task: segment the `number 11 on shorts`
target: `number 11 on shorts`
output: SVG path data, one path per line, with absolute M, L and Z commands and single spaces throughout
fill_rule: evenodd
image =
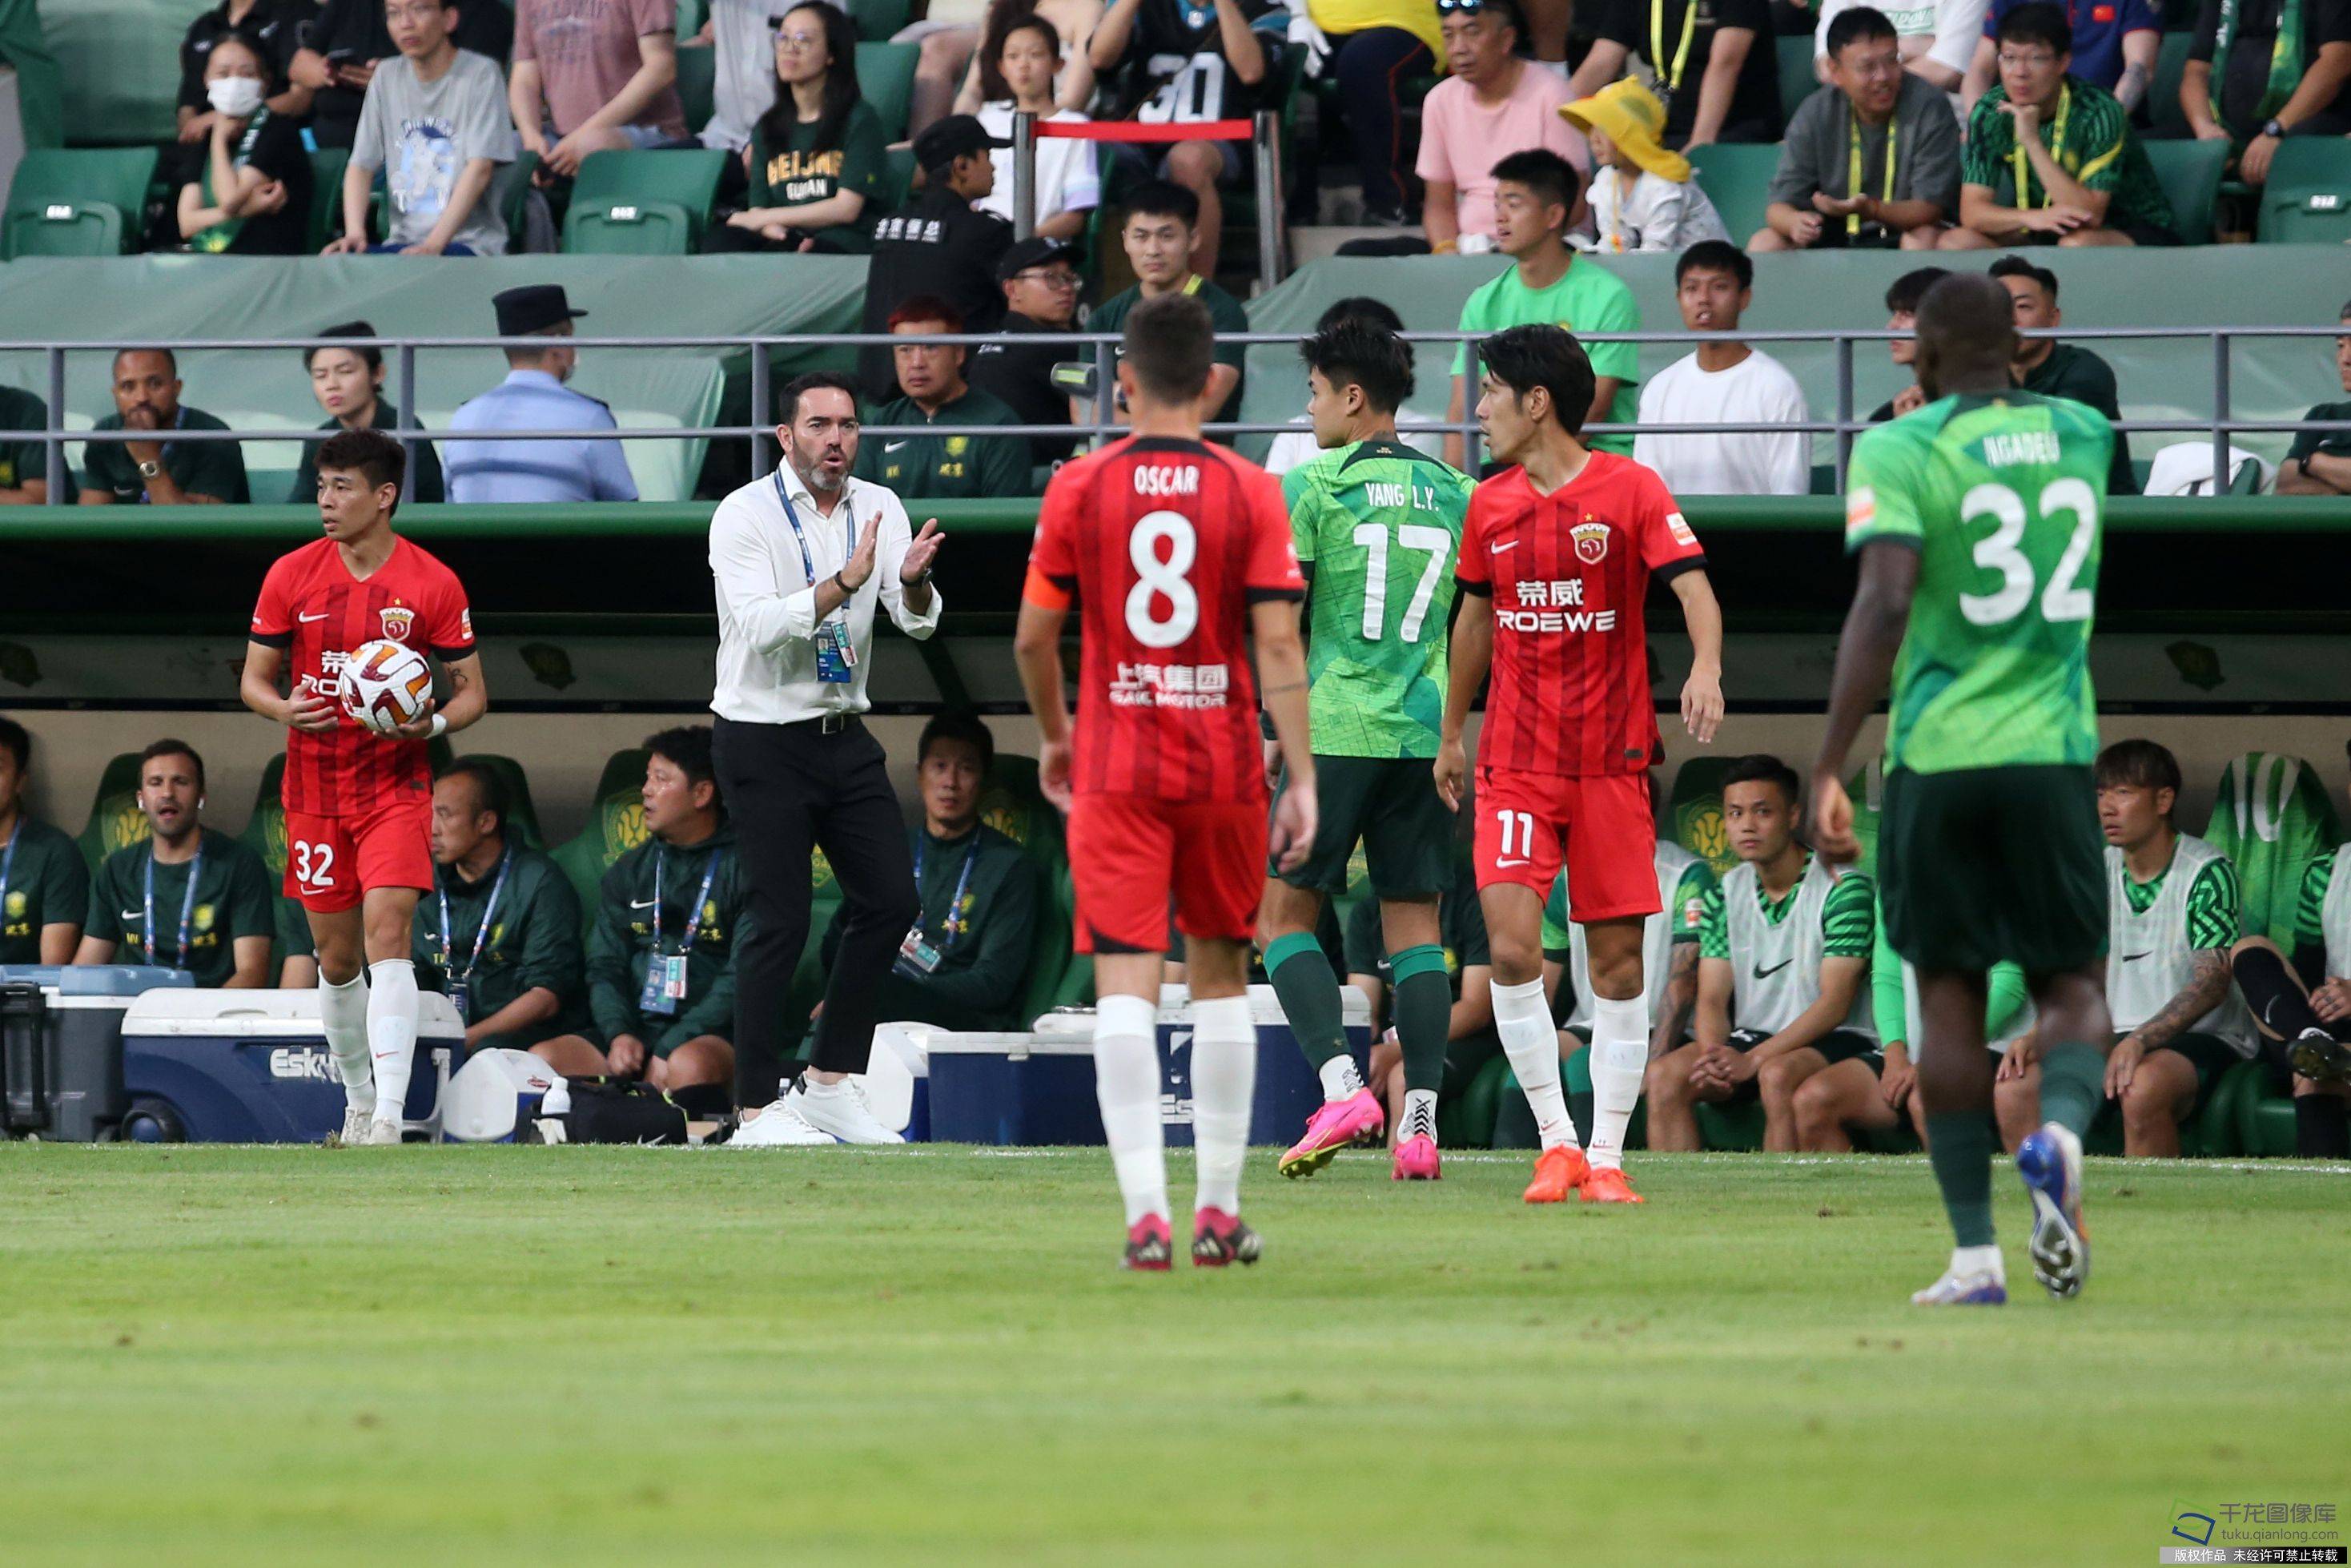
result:
M 1496 810 L 1495 815 L 1499 832 L 1499 841 L 1495 863 L 1498 869 L 1527 864 L 1533 854 L 1535 824 L 1531 812 L 1504 808 Z

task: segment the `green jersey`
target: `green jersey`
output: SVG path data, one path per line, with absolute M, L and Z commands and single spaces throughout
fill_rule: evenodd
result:
M 1311 577 L 1309 621 L 1310 734 L 1317 755 L 1391 758 L 1434 758 L 1445 697 L 1448 619 L 1455 593 L 1454 569 L 1473 481 L 1452 466 L 1393 440 L 1374 440 L 1336 448 L 1286 474 L 1283 484 L 1298 559 Z
M 2075 402 L 2019 392 L 1994 396 L 1949 396 L 1860 436 L 1848 478 L 1847 550 L 1884 538 L 1917 548 L 1922 556 L 1908 624 L 1894 675 L 1886 767 L 1928 773 L 2010 765 L 2088 765 L 2098 750 L 2095 700 L 2088 661 L 2101 553 L 2103 512 L 2114 434 L 2104 418 Z
M 271 882 L 258 853 L 242 842 L 214 831 L 203 831 L 195 860 L 168 864 L 154 862 L 152 840 L 120 849 L 103 862 L 93 880 L 86 936 L 115 946 L 113 963 L 156 966 L 190 971 L 199 988 L 220 988 L 235 976 L 235 942 L 246 937 L 273 938 L 277 929 Z

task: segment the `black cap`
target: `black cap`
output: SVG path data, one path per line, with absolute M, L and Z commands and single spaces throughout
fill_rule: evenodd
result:
M 563 287 L 559 285 L 534 285 L 509 288 L 494 296 L 493 300 L 499 337 L 517 337 L 534 333 L 564 321 L 583 318 L 589 313 L 570 308 Z
M 1007 282 L 1021 272 L 1058 261 L 1074 262 L 1075 253 L 1072 247 L 1060 241 L 1035 235 L 1029 239 L 1016 242 L 1006 251 L 997 266 L 996 276 L 999 283 Z
M 913 149 L 918 168 L 931 170 L 944 167 L 959 156 L 1011 147 L 1011 141 L 992 137 L 974 115 L 949 115 L 928 127 L 914 141 Z

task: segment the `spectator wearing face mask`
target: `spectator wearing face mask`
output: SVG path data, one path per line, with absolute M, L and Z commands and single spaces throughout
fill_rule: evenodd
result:
M 275 83 L 274 66 L 259 45 L 241 34 L 230 33 L 217 39 L 206 53 L 204 73 L 206 99 L 211 106 L 201 168 L 179 190 L 175 212 L 180 238 L 189 250 L 202 254 L 298 255 L 305 250 L 312 192 L 311 166 L 296 120 L 269 107 L 269 92 Z

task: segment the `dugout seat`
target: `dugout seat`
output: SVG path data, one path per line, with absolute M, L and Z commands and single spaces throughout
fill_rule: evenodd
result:
M 77 839 L 84 858 L 93 873 L 107 856 L 126 846 L 145 841 L 152 836 L 152 827 L 137 804 L 141 766 L 138 753 L 126 751 L 112 758 L 103 769 L 88 821 Z
M 2291 953 L 2300 882 L 2304 866 L 2339 843 L 2338 825 L 2332 800 L 2321 775 L 2305 759 L 2254 750 L 2231 760 L 2220 779 L 2211 816 L 2201 835 L 2231 858 L 2241 886 L 2241 930 L 2248 935 L 2265 935 Z
M 1714 204 L 1735 244 L 1743 245 L 1746 238 L 1765 225 L 1769 188 L 1782 153 L 1781 144 L 1745 144 L 1718 143 L 1702 146 L 1690 154 L 1696 182 Z
M 567 254 L 685 256 L 697 251 L 728 155 L 716 149 L 632 149 L 593 152 L 581 162 L 565 218 L 562 248 Z
M 919 45 L 862 41 L 856 45 L 855 70 L 861 93 L 880 118 L 886 140 L 894 143 L 906 138 L 914 78 L 920 56 Z
M 1741 1103 L 1721 1104 L 1698 1103 L 1693 1108 L 1703 1147 L 1709 1151 L 1753 1151 L 1761 1149 L 1766 1120 L 1764 1109 L 1758 1100 Z
M 646 839 L 641 791 L 650 754 L 639 747 L 614 752 L 603 766 L 590 800 L 588 821 L 577 835 L 550 852 L 579 894 L 582 909 L 583 934 L 592 927 L 599 904 L 601 877 L 620 856 Z
M 2168 141 L 2147 140 L 2143 142 L 2154 172 L 2174 213 L 2175 230 L 2186 244 L 2201 245 L 2212 241 L 2216 207 L 2229 152 L 2228 142 L 2190 140 Z
M 2284 138 L 2279 144 L 2262 193 L 2257 239 L 2263 244 L 2295 243 L 2334 244 L 2351 239 L 2351 141 L 2340 137 L 2304 136 Z
M 153 178 L 159 155 L 152 146 L 113 149 L 36 149 L 26 152 L 10 183 L 4 217 L 0 219 L 0 261 L 26 256 L 108 256 L 138 248 L 148 186 Z
M 273 980 L 288 956 L 311 956 L 312 950 L 306 917 L 298 902 L 283 894 L 283 883 L 289 852 L 282 796 L 286 755 L 280 751 L 266 764 L 246 827 L 237 837 L 260 856 L 268 873 L 277 914 L 277 935 L 271 972 Z
M 2188 57 L 2195 37 L 2193 31 L 2177 31 L 2164 33 L 2147 102 L 2151 120 L 2146 137 L 2151 141 L 2187 139 L 2192 135 L 2180 104 L 2179 88 Z
M 1802 102 L 1822 86 L 1814 70 L 1815 35 L 1809 26 L 1802 34 L 1781 37 L 1776 40 L 1779 91 L 1783 125 L 1793 117 Z M 1743 246 L 1746 235 L 1733 231 L 1733 243 Z
M 542 851 L 546 848 L 525 771 L 513 758 L 495 754 L 468 754 L 454 761 L 485 765 L 494 771 L 504 784 L 508 799 L 507 824 L 527 848 Z M 447 769 L 435 768 L 435 776 Z
M 2261 1157 L 2291 1157 L 2296 1153 L 2296 1116 L 2292 1097 L 2273 1092 L 2264 1067 L 2262 1080 L 2235 1103 L 2237 1145 L 2240 1154 Z
M 1009 837 L 1050 865 L 1066 860 L 1061 814 L 1042 796 L 1036 759 L 1026 756 L 999 754 L 994 759 L 977 803 L 979 821 Z

